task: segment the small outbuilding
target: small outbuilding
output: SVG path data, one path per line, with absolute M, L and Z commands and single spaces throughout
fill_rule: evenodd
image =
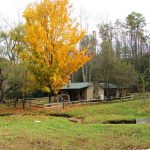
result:
M 120 97 L 120 89 L 117 85 L 110 83 L 107 85 L 104 83 L 99 83 L 99 85 L 104 91 L 104 96 L 106 100 L 111 100 L 116 99 Z
M 94 97 L 94 87 L 93 83 L 87 82 L 82 82 L 80 83 L 70 83 L 65 86 L 62 87 L 60 91 L 60 94 L 68 94 L 70 97 L 70 101 L 88 100 L 92 100 Z

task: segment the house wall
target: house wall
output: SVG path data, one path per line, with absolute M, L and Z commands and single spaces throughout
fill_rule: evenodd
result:
M 104 100 L 104 89 L 103 89 L 99 87 L 98 90 L 98 98 L 102 100 Z
M 94 99 L 99 99 L 104 100 L 104 89 L 99 86 L 98 84 L 94 84 L 94 89 L 95 87 L 94 92 Z
M 86 100 L 92 100 L 94 97 L 94 86 L 92 85 L 93 86 L 89 86 L 86 90 Z
M 94 91 L 94 86 L 93 85 L 87 88 L 82 91 L 82 97 L 84 97 L 80 99 L 87 100 L 91 100 L 97 98 L 103 100 L 104 100 L 104 89 L 99 87 L 95 90 L 97 91 Z

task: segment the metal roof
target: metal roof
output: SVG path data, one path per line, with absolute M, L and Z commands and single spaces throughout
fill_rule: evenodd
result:
M 109 88 L 113 89 L 117 89 L 118 87 L 118 86 L 111 83 L 109 83 Z M 103 88 L 107 88 L 107 87 L 105 83 L 99 83 L 100 87 Z
M 67 90 L 72 89 L 81 89 L 89 87 L 89 86 L 94 85 L 92 83 L 88 82 L 82 82 L 80 83 L 71 83 L 62 87 L 61 89 L 67 89 L 65 90 L 69 89 Z

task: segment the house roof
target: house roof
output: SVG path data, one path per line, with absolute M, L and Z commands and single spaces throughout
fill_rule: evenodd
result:
M 114 89 L 118 88 L 118 86 L 111 83 L 109 83 L 109 88 Z M 108 88 L 105 83 L 99 83 L 100 87 L 104 89 L 104 88 Z
M 88 82 L 82 82 L 80 83 L 71 83 L 68 85 L 63 86 L 61 89 L 67 89 L 65 90 L 69 89 L 67 90 L 72 89 L 81 89 L 86 88 L 92 85 L 92 83 Z

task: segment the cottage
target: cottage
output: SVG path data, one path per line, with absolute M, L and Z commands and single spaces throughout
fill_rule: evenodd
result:
M 92 100 L 94 97 L 94 87 L 93 83 L 87 82 L 83 82 L 79 83 L 70 83 L 67 85 L 62 87 L 60 91 L 60 94 L 68 94 L 70 96 L 70 100 L 73 101 L 82 100 L 80 101 L 85 100 Z
M 118 86 L 111 83 L 110 82 L 107 86 L 105 83 L 99 83 L 99 85 L 104 91 L 104 96 L 106 100 L 110 99 L 108 100 L 116 99 L 120 97 L 120 94 L 119 90 L 120 88 Z

